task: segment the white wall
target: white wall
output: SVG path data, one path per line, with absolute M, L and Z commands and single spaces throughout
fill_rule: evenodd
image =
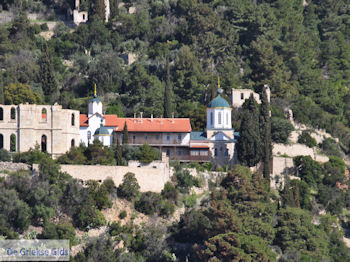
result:
M 208 108 L 207 111 L 207 129 L 230 129 L 232 128 L 231 117 L 231 109 L 229 108 Z M 221 114 L 221 124 L 219 124 L 219 114 Z M 213 121 L 211 121 L 211 115 L 213 115 Z

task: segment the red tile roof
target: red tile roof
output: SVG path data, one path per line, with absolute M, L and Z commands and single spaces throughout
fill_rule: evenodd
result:
M 152 118 L 154 119 L 148 118 L 118 118 L 117 115 L 104 115 L 105 121 L 105 126 L 110 127 L 116 127 L 116 131 L 121 133 L 123 129 L 126 122 L 127 123 L 128 131 L 131 132 L 191 132 L 190 118 Z M 80 114 L 80 126 L 88 126 L 88 116 L 84 114 Z
M 150 119 L 152 118 L 117 118 L 117 128 L 118 126 L 117 132 L 122 132 L 124 127 L 125 123 L 127 123 L 127 127 L 129 132 L 187 132 L 191 132 L 190 118 L 156 118 Z
M 117 125 L 117 119 L 118 119 L 117 115 L 104 115 L 105 121 L 105 126 L 108 127 L 116 127 Z M 88 116 L 85 114 L 80 114 L 80 126 L 88 126 Z

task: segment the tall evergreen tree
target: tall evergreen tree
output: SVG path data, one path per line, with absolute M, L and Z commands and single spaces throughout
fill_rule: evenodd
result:
M 167 74 L 166 85 L 164 93 L 164 117 L 166 118 L 170 118 L 171 116 L 172 110 L 171 93 L 172 91 L 170 77 L 170 69 L 169 58 L 167 58 Z
M 128 143 L 129 138 L 128 135 L 128 130 L 126 121 L 124 127 L 123 131 L 123 135 L 122 142 L 123 145 L 127 145 Z
M 262 150 L 263 172 L 264 178 L 269 181 L 270 181 L 271 166 L 272 155 L 271 132 L 271 127 L 270 114 L 269 103 L 266 91 L 266 88 L 264 87 L 261 98 L 260 117 L 260 129 L 263 149 Z
M 42 48 L 42 53 L 39 61 L 40 67 L 40 79 L 42 86 L 43 91 L 45 96 L 46 96 L 46 100 L 50 100 L 54 94 L 58 91 L 56 79 L 53 64 L 51 55 L 48 49 L 47 44 L 44 44 Z
M 117 138 L 116 154 L 116 164 L 118 165 L 122 165 L 122 149 L 121 147 L 119 138 Z
M 95 9 L 94 7 L 95 14 L 97 14 L 104 22 L 105 18 L 105 13 L 106 7 L 104 1 L 105 0 L 96 0 Z
M 260 134 L 259 119 L 259 111 L 257 103 L 252 94 L 249 99 L 244 102 L 243 107 L 243 114 L 240 132 L 240 134 L 237 145 L 238 159 L 242 164 L 251 167 L 256 165 L 261 159 L 262 143 Z

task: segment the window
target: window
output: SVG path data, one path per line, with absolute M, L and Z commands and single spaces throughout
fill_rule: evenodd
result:
M 201 156 L 208 156 L 208 151 L 206 150 L 201 150 L 200 153 Z
M 218 115 L 218 124 L 221 125 L 221 112 L 219 112 Z
M 229 121 L 229 115 L 230 114 L 226 113 L 226 125 L 228 125 Z
M 74 126 L 75 124 L 75 117 L 73 113 L 71 116 L 71 125 Z
M 217 148 L 215 148 L 214 153 L 215 156 L 219 155 L 218 154 Z
M 145 134 L 144 139 L 147 140 L 148 138 L 147 134 L 146 136 Z
M 170 140 L 170 136 L 168 134 L 167 136 L 167 140 L 169 141 Z
M 228 157 L 229 155 L 228 149 L 226 149 L 225 152 L 225 156 Z
M 178 140 L 180 140 L 181 142 L 182 136 L 180 135 L 178 135 Z
M 74 147 L 75 145 L 75 140 L 73 138 L 71 141 L 71 147 Z
M 10 137 L 10 150 L 11 152 L 15 152 L 16 150 L 16 135 L 14 134 L 13 133 Z
M 83 20 L 85 20 L 85 14 L 83 14 Z
M 87 134 L 88 141 L 89 140 L 91 139 L 91 131 L 88 131 Z
M 43 108 L 41 113 L 41 117 L 42 121 L 47 121 L 47 110 L 44 108 Z
M 213 124 L 213 112 L 211 112 L 210 115 L 210 123 L 212 127 Z
M 177 150 L 177 155 L 180 156 L 182 155 L 182 150 L 180 149 Z
M 1 106 L 0 111 L 0 120 L 3 120 L 3 109 Z
M 16 118 L 16 112 L 15 108 L 11 108 L 10 116 L 11 120 L 15 120 Z
M 156 140 L 159 140 L 159 135 L 156 135 Z
M 4 145 L 3 140 L 3 136 L 4 135 L 0 134 L 0 149 L 2 149 Z
M 47 139 L 46 135 L 42 135 L 41 140 L 41 151 L 43 152 L 47 152 Z
M 135 143 L 136 137 L 137 136 L 133 135 L 133 143 Z
M 168 148 L 166 151 L 166 155 L 169 156 L 170 156 L 170 150 Z
M 245 99 L 244 98 L 244 93 L 241 93 L 241 100 Z
M 198 156 L 199 154 L 199 150 L 192 150 L 191 152 L 191 156 Z

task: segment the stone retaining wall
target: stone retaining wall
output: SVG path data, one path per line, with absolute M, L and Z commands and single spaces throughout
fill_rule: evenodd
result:
M 0 162 L 0 171 L 4 171 L 6 170 L 12 172 L 13 172 L 21 170 L 30 170 L 30 165 L 28 165 L 24 163 L 20 163 L 4 162 Z
M 91 180 L 96 180 L 102 182 L 107 178 L 112 178 L 116 186 L 122 183 L 124 175 L 129 172 L 134 173 L 137 180 L 140 186 L 140 191 L 144 192 L 148 191 L 159 192 L 164 188 L 164 184 L 170 180 L 170 173 L 168 167 L 142 167 L 117 166 L 81 165 L 61 165 L 61 171 L 66 172 L 73 177 L 84 181 Z

